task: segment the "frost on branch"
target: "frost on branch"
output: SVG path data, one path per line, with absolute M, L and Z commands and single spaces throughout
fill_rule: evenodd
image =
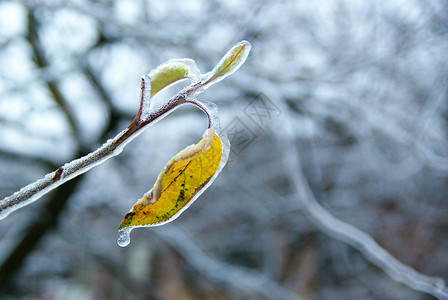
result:
M 141 102 L 139 114 L 140 120 L 144 121 L 154 109 L 153 101 L 151 101 L 152 97 L 164 89 L 176 83 L 186 79 L 190 79 L 192 83 L 198 81 L 200 73 L 193 59 L 183 58 L 185 59 L 172 59 L 160 65 L 149 73 L 142 76 L 142 89 Z
M 227 160 L 229 149 L 229 143 L 227 138 L 220 130 L 216 106 L 204 102 L 195 100 L 196 95 L 204 90 L 204 86 L 216 82 L 229 75 L 239 68 L 246 58 L 250 49 L 250 44 L 244 40 L 231 49 L 213 71 L 205 75 L 201 75 L 194 61 L 190 59 L 181 59 L 171 60 L 161 65 L 148 74 L 142 77 L 142 91 L 140 108 L 135 119 L 128 127 L 95 151 L 83 157 L 66 164 L 53 172 L 0 201 L 0 219 L 4 218 L 10 213 L 33 202 L 65 182 L 84 173 L 114 156 L 118 155 L 129 142 L 139 135 L 142 131 L 174 111 L 179 106 L 186 103 L 195 104 L 207 113 L 209 121 L 209 127 L 204 137 L 206 141 L 199 143 L 202 145 L 196 153 L 192 154 L 192 157 L 200 156 L 204 161 L 211 149 L 219 149 L 220 156 L 213 156 L 210 163 L 203 166 L 209 169 L 205 179 L 195 188 L 190 200 L 184 202 L 191 202 L 199 196 L 211 183 L 222 169 Z M 185 79 L 191 79 L 191 84 L 177 93 L 174 97 L 168 100 L 160 107 L 156 108 L 152 107 L 151 98 L 160 91 L 171 85 Z M 212 143 L 208 145 L 209 136 L 213 136 Z M 203 83 L 201 78 L 209 78 Z M 169 219 L 178 212 L 177 210 Z

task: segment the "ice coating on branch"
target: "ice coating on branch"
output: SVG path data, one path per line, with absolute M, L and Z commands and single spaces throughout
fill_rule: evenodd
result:
M 204 110 L 209 117 L 209 129 L 217 133 L 213 138 L 213 146 L 205 149 L 218 149 L 216 145 L 220 145 L 220 158 L 216 157 L 213 168 L 214 172 L 196 190 L 190 201 L 192 203 L 205 191 L 215 179 L 226 164 L 229 155 L 230 145 L 228 138 L 221 130 L 217 108 L 215 104 L 205 101 L 200 101 L 195 98 L 197 94 L 204 91 L 206 87 L 221 80 L 236 71 L 246 59 L 251 47 L 248 42 L 242 41 L 231 49 L 213 70 L 202 77 L 193 59 L 177 59 L 171 60 L 142 77 L 142 85 L 141 104 L 138 119 L 134 120 L 129 126 L 114 138 L 109 140 L 94 152 L 64 165 L 53 172 L 48 174 L 43 178 L 23 188 L 19 191 L 0 201 L 0 219 L 4 218 L 12 212 L 35 201 L 45 194 L 71 179 L 89 170 L 110 158 L 120 154 L 126 145 L 146 129 L 162 119 L 181 105 L 188 102 L 196 104 Z M 151 97 L 163 89 L 184 79 L 191 79 L 191 85 L 185 88 L 159 108 L 155 109 Z M 130 241 L 130 235 L 131 229 L 125 230 L 120 230 L 119 245 L 126 246 Z M 182 211 L 186 209 L 187 205 Z
M 218 106 L 212 102 L 204 100 L 200 100 L 195 98 L 189 98 L 188 101 L 189 102 L 195 103 L 208 115 L 210 123 L 210 128 L 214 129 L 215 133 L 217 134 L 221 141 L 222 145 L 222 155 L 220 163 L 215 173 L 208 182 L 195 197 L 199 197 L 199 195 L 207 189 L 213 182 L 225 166 L 228 160 L 230 152 L 230 142 L 226 134 L 222 130 L 220 124 L 220 120 L 219 115 Z
M 220 124 L 219 112 L 217 105 L 211 102 L 205 100 L 191 99 L 187 99 L 191 102 L 195 102 L 199 104 L 201 108 L 205 111 L 209 118 L 210 122 L 210 127 L 214 129 L 215 133 L 217 134 L 220 139 L 222 143 L 222 154 L 221 161 L 215 174 L 210 180 L 208 184 L 204 187 L 203 191 L 210 185 L 219 174 L 225 166 L 229 157 L 230 149 L 230 142 L 226 134 L 222 130 Z
M 151 79 L 149 75 L 150 74 L 146 74 L 142 76 L 142 93 L 141 98 L 142 96 L 141 103 L 141 110 L 142 114 L 146 114 L 149 112 L 153 110 L 154 106 L 151 100 Z
M 172 59 L 160 65 L 149 73 L 142 76 L 142 89 L 140 109 L 141 114 L 140 116 L 140 120 L 145 120 L 155 108 L 156 105 L 153 97 L 160 92 L 179 82 L 189 79 L 193 83 L 199 81 L 200 73 L 194 60 L 186 58 L 180 59 Z
M 37 181 L 22 188 L 16 192 L 12 195 L 3 199 L 0 203 L 0 219 L 6 218 L 10 213 L 35 201 L 39 199 L 42 195 L 55 188 L 51 186 L 54 177 L 57 171 L 48 174 L 43 178 Z M 26 200 L 22 200 L 21 198 L 27 198 Z
M 84 173 L 108 159 L 120 154 L 125 146 L 134 138 L 141 133 L 136 133 L 117 146 L 115 143 L 118 138 L 125 133 L 125 129 L 115 139 L 110 139 L 98 149 L 88 155 L 65 164 L 55 171 L 48 174 L 43 178 L 38 180 L 35 182 L 24 187 L 12 195 L 0 201 L 0 219 L 6 218 L 10 213 L 37 200 L 45 194 L 61 185 L 71 179 Z
M 119 236 L 117 242 L 120 247 L 126 247 L 130 242 L 130 236 L 131 228 L 160 226 L 173 221 L 194 203 L 201 194 L 212 184 L 224 167 L 228 159 L 230 150 L 230 143 L 225 133 L 221 130 L 219 116 L 217 106 L 210 102 L 193 99 L 188 98 L 187 102 L 195 104 L 205 111 L 210 120 L 210 128 L 206 130 L 201 141 L 197 144 L 189 146 L 174 156 L 167 164 L 164 169 L 160 174 L 158 179 L 152 190 L 139 199 L 133 207 L 124 218 L 119 227 L 118 234 Z M 216 162 L 217 166 L 215 170 L 211 175 L 194 193 L 191 198 L 187 200 L 188 202 L 172 215 L 156 222 L 141 221 L 151 215 L 151 210 L 146 210 L 147 205 L 158 205 L 159 204 L 157 197 L 161 193 L 156 191 L 162 187 L 156 183 L 163 182 L 167 171 L 174 163 L 188 158 L 209 148 L 212 142 L 213 137 L 220 142 L 220 158 Z M 178 203 L 176 199 L 176 208 Z M 161 208 L 164 204 L 158 206 Z

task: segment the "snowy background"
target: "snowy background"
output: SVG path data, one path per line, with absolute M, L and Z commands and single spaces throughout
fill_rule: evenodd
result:
M 252 42 L 252 52 L 241 70 L 208 90 L 200 98 L 215 102 L 221 111 L 221 123 L 232 140 L 232 159 L 212 186 L 175 222 L 159 228 L 133 230 L 131 244 L 123 249 L 116 245 L 118 223 L 139 197 L 153 186 L 158 174 L 169 158 L 187 145 L 197 142 L 208 125 L 205 116 L 194 107 L 184 107 L 143 133 L 117 157 L 66 184 L 31 205 L 0 221 L 0 298 L 5 299 L 425 299 L 435 299 L 392 280 L 354 248 L 321 231 L 305 211 L 296 189 L 287 154 L 292 152 L 301 160 L 301 169 L 317 201 L 333 215 L 366 232 L 397 259 L 423 273 L 448 279 L 448 4 L 444 0 L 334 1 L 255 1 L 186 0 L 170 1 L 55 0 L 47 1 L 0 1 L 0 199 L 65 163 L 90 152 L 128 126 L 138 109 L 141 76 L 170 58 L 192 57 L 203 73 L 211 70 L 229 48 L 242 39 Z

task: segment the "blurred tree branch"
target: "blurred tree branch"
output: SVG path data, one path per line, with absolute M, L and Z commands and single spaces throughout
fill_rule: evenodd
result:
M 25 154 L 23 153 L 19 153 L 2 149 L 0 151 L 0 156 L 7 159 L 12 160 L 18 161 L 35 164 L 38 165 L 45 167 L 47 169 L 53 169 L 58 167 L 55 163 L 48 159 L 32 155 Z
M 27 38 L 33 50 L 35 61 L 39 69 L 43 69 L 49 66 L 49 64 L 45 53 L 39 40 L 38 30 L 39 28 L 39 23 L 36 18 L 33 10 L 28 10 L 28 23 Z M 79 134 L 79 129 L 75 119 L 72 111 L 68 103 L 63 94 L 59 88 L 56 81 L 46 81 L 47 88 L 51 93 L 53 99 L 61 109 L 65 116 L 69 125 L 71 128 L 78 146 L 78 147 L 82 146 L 81 141 Z
M 261 91 L 270 97 L 276 105 L 289 101 L 282 114 L 293 112 L 290 122 L 278 122 L 278 130 L 271 131 L 268 126 L 255 133 L 256 139 L 229 167 L 209 199 L 179 221 L 182 226 L 180 240 L 173 240 L 163 228 L 142 233 L 149 238 L 125 250 L 107 244 L 116 235 L 110 229 L 117 212 L 127 209 L 124 199 L 142 188 L 139 174 L 152 175 L 150 155 L 164 155 L 141 142 L 154 134 L 144 135 L 117 160 L 90 174 L 81 184 L 89 186 L 86 197 L 72 197 L 74 203 L 45 247 L 37 247 L 18 271 L 17 283 L 23 296 L 61 298 L 60 291 L 105 289 L 116 297 L 167 297 L 154 280 L 155 260 L 172 259 L 163 243 L 153 242 L 154 234 L 159 235 L 174 249 L 184 284 L 205 281 L 205 286 L 194 286 L 204 298 L 215 299 L 207 291 L 209 282 L 225 294 L 223 299 L 264 297 L 275 284 L 279 295 L 304 282 L 299 270 L 309 262 L 295 261 L 307 245 L 309 237 L 313 236 L 315 284 L 307 294 L 299 292 L 299 296 L 331 300 L 379 298 L 422 300 L 430 296 L 401 287 L 361 255 L 361 250 L 320 234 L 332 231 L 312 224 L 292 183 L 311 186 L 311 199 L 335 216 L 362 229 L 399 260 L 423 273 L 446 277 L 447 229 L 447 109 L 446 105 L 447 1 L 328 2 L 324 7 L 320 2 L 273 2 L 241 1 L 223 2 L 199 0 L 191 4 L 150 1 L 137 2 L 107 1 L 73 3 L 37 1 L 4 2 L 0 4 L 1 23 L 10 22 L 4 15 L 9 3 L 36 12 L 35 17 L 42 26 L 37 35 L 48 67 L 36 69 L 21 66 L 29 63 L 26 16 L 23 30 L 8 36 L 4 34 L 14 27 L 13 20 L 1 32 L 0 124 L 5 135 L 4 146 L 17 151 L 17 155 L 5 149 L 4 187 L 26 179 L 20 177 L 26 163 L 53 169 L 51 151 L 41 151 L 43 160 L 21 155 L 23 144 L 33 146 L 49 138 L 48 132 L 35 132 L 33 143 L 23 142 L 37 130 L 22 125 L 27 115 L 9 114 L 8 105 L 37 104 L 29 114 L 41 122 L 46 120 L 39 113 L 40 92 L 51 82 L 65 95 L 75 123 L 86 116 L 77 112 L 97 113 L 102 108 L 106 119 L 93 130 L 103 138 L 90 138 L 86 150 L 115 134 L 114 123 L 133 119 L 121 104 L 134 99 L 120 91 L 123 85 L 135 83 L 129 74 L 146 63 L 151 64 L 182 53 L 198 59 L 202 65 L 210 65 L 219 46 L 243 35 L 254 43 L 254 54 L 248 62 L 247 71 L 217 92 L 225 127 L 236 114 L 251 130 L 250 121 L 243 112 L 247 104 Z M 5 260 L 12 254 L 8 250 L 21 243 L 23 224 L 9 228 L 0 226 L 1 250 Z M 65 90 L 66 78 L 75 78 L 69 86 L 95 94 L 91 111 L 79 110 Z M 215 276 L 201 259 L 220 270 L 240 274 L 253 273 L 248 277 L 261 282 L 272 281 L 269 287 L 250 286 L 223 273 Z M 99 271 L 107 273 L 110 287 L 85 281 Z M 131 268 L 137 264 L 148 276 L 134 277 Z M 298 165 L 289 162 L 285 169 L 281 162 L 289 152 Z M 284 141 L 284 132 L 294 126 L 294 138 Z M 178 120 L 171 119 L 162 125 L 169 132 Z M 72 130 L 66 117 L 56 123 Z M 29 210 L 18 214 L 19 221 L 34 213 Z M 22 50 L 27 60 L 13 63 L 11 57 L 20 59 Z M 81 138 L 86 136 L 86 126 L 80 122 Z M 181 132 L 187 135 L 195 135 L 186 125 Z M 285 268 L 295 274 L 285 281 Z M 5 172 L 16 163 L 12 178 Z M 301 164 L 302 170 L 284 172 Z M 299 183 L 292 181 L 299 171 Z M 300 149 L 289 149 L 290 142 Z
M 53 228 L 57 225 L 58 219 L 72 195 L 83 178 L 83 176 L 79 176 L 72 180 L 56 191 L 52 193 L 41 213 L 27 227 L 24 234 L 10 252 L 9 256 L 5 258 L 0 266 L 0 290 L 14 289 L 13 282 L 28 255 L 32 253 L 43 237 Z M 73 115 L 63 94 L 58 87 L 56 81 L 46 81 L 47 87 L 51 93 L 54 100 L 64 113 L 77 141 L 78 149 L 72 159 L 89 154 L 87 150 L 95 145 L 84 145 L 84 142 L 80 139 L 79 130 L 74 119 Z M 39 41 L 38 30 L 38 22 L 34 16 L 34 12 L 31 9 L 28 13 L 28 31 L 27 38 L 32 47 L 38 68 L 43 69 L 49 66 L 49 65 Z M 85 74 L 91 81 L 108 107 L 109 122 L 98 139 L 98 143 L 115 128 L 119 120 L 119 115 L 113 108 L 110 99 L 102 86 L 94 77 L 91 70 L 85 66 Z M 33 162 L 42 164 L 50 169 L 55 169 L 57 166 L 46 160 L 29 157 Z M 3 155 L 7 157 L 17 157 L 16 153 L 7 153 L 3 151 Z M 21 155 L 19 159 L 27 158 Z
M 112 100 L 110 96 L 101 83 L 99 77 L 95 73 L 90 66 L 86 65 L 83 69 L 83 73 L 88 79 L 91 84 L 98 93 L 100 98 L 106 106 L 107 110 L 108 122 L 103 130 L 103 134 L 98 138 L 99 141 L 104 140 L 110 132 L 114 132 L 121 119 L 126 118 L 132 119 L 135 116 L 126 116 L 121 112 L 116 109 L 113 104 Z
M 82 181 L 82 177 L 78 177 L 54 193 L 49 199 L 42 211 L 35 220 L 29 224 L 25 233 L 20 239 L 7 257 L 2 262 L 0 266 L 0 279 L 2 290 L 14 288 L 11 284 L 17 275 L 26 258 L 35 248 L 48 231 L 56 225 L 60 214 L 62 212 L 79 183 Z M 79 132 L 72 113 L 63 94 L 58 87 L 56 82 L 47 80 L 46 84 L 48 89 L 53 97 L 53 99 L 63 111 L 67 121 L 71 127 L 77 143 L 78 149 L 74 157 L 87 154 L 81 152 L 80 147 L 82 143 L 79 136 Z M 39 25 L 31 9 L 28 13 L 28 30 L 27 38 L 32 48 L 36 63 L 39 69 L 45 68 L 49 65 L 39 40 L 38 29 Z M 53 164 L 45 163 L 45 164 L 55 168 Z
M 15 286 L 13 286 L 13 283 L 20 270 L 25 260 L 34 250 L 44 236 L 53 228 L 57 225 L 58 219 L 75 190 L 84 177 L 80 176 L 72 180 L 56 191 L 49 197 L 48 201 L 37 217 L 27 227 L 24 234 L 10 252 L 8 256 L 3 260 L 0 266 L 0 293 L 5 292 L 14 293 Z
M 199 246 L 199 242 L 189 235 L 187 231 L 180 229 L 176 226 L 170 224 L 165 226 L 163 231 L 154 231 L 161 238 L 171 245 L 180 255 L 184 257 L 186 262 L 212 282 L 231 287 L 230 293 L 237 289 L 239 294 L 250 296 L 256 295 L 265 299 L 300 300 L 300 297 L 259 272 L 239 266 L 235 266 L 215 259 L 206 254 Z
M 321 230 L 329 235 L 350 245 L 360 251 L 364 257 L 380 268 L 394 280 L 398 282 L 402 283 L 415 290 L 433 295 L 439 299 L 448 300 L 448 289 L 445 285 L 444 280 L 438 277 L 432 277 L 421 274 L 410 267 L 401 263 L 383 248 L 368 234 L 353 226 L 334 217 L 324 208 L 317 202 L 306 179 L 302 172 L 302 168 L 298 154 L 299 152 L 295 144 L 294 135 L 290 129 L 283 139 L 283 144 L 284 154 L 283 158 L 284 164 L 290 175 L 290 179 L 295 187 L 300 200 L 311 219 Z M 290 124 L 287 128 L 294 128 Z

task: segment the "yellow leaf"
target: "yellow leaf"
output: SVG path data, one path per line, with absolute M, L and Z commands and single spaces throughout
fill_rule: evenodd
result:
M 120 229 L 137 226 L 157 226 L 172 221 L 184 211 L 194 200 L 196 195 L 206 184 L 216 172 L 220 163 L 222 155 L 222 142 L 214 130 L 210 128 L 205 132 L 202 140 L 195 145 L 189 146 L 174 156 L 167 164 L 160 174 L 152 190 L 139 199 L 129 213 L 127 213 L 119 226 Z

